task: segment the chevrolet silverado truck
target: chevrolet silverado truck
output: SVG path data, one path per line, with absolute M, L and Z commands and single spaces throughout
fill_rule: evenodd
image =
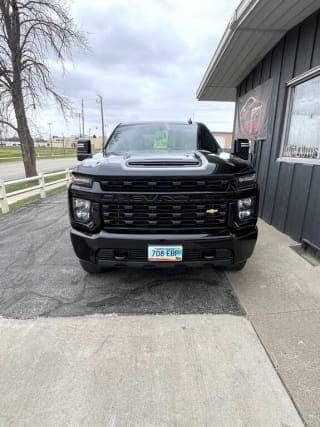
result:
M 100 153 L 92 156 L 90 140 L 79 140 L 78 145 L 78 159 L 85 159 L 74 168 L 68 192 L 71 227 L 71 238 L 73 247 L 83 269 L 90 273 L 98 273 L 110 267 L 121 266 L 143 267 L 162 266 L 202 266 L 210 264 L 218 268 L 241 270 L 253 252 L 257 237 L 257 226 L 258 190 L 255 172 L 249 162 L 235 155 L 224 152 L 206 126 L 200 123 L 151 122 L 143 123 L 121 124 L 116 127 Z

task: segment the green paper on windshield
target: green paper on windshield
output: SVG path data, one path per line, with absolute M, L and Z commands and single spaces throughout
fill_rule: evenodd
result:
M 168 148 L 169 137 L 168 132 L 167 130 L 159 130 L 155 132 L 154 139 L 153 148 L 157 150 L 163 150 Z

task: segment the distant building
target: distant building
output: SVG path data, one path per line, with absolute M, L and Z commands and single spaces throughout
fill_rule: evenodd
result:
M 76 148 L 76 144 L 79 137 L 77 136 L 69 136 L 65 137 L 57 136 L 53 136 L 52 139 L 52 147 L 57 148 Z M 102 149 L 102 138 L 100 137 L 91 137 L 91 143 L 95 151 Z M 45 146 L 51 146 L 51 142 L 50 140 L 46 140 L 45 142 Z
M 16 139 L 11 138 L 7 140 L 3 140 L 1 144 L 3 146 L 9 147 L 20 146 L 20 141 L 17 139 Z
M 231 150 L 232 148 L 232 132 L 226 132 L 216 131 L 212 131 L 212 133 L 215 138 L 221 147 L 222 148 L 226 150 Z

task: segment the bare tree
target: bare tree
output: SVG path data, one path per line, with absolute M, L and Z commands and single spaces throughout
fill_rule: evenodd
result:
M 48 95 L 52 96 L 64 111 L 68 104 L 67 99 L 57 93 L 50 75 L 50 63 L 53 59 L 58 60 L 63 67 L 65 59 L 71 55 L 71 50 L 75 47 L 85 47 L 86 43 L 85 37 L 76 27 L 64 0 L 0 0 L 0 98 L 2 106 L 0 110 L 0 124 L 8 126 L 18 133 L 20 141 L 26 176 L 33 176 L 37 174 L 36 167 L 36 159 L 33 141 L 28 124 L 28 109 L 41 105 L 41 101 Z

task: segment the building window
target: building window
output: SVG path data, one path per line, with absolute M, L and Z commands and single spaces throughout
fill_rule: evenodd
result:
M 288 83 L 289 89 L 288 96 L 288 100 L 281 155 L 283 160 L 288 159 L 304 161 L 320 161 L 320 75 L 314 75 L 316 70 L 319 73 L 319 69 L 314 69 Z

